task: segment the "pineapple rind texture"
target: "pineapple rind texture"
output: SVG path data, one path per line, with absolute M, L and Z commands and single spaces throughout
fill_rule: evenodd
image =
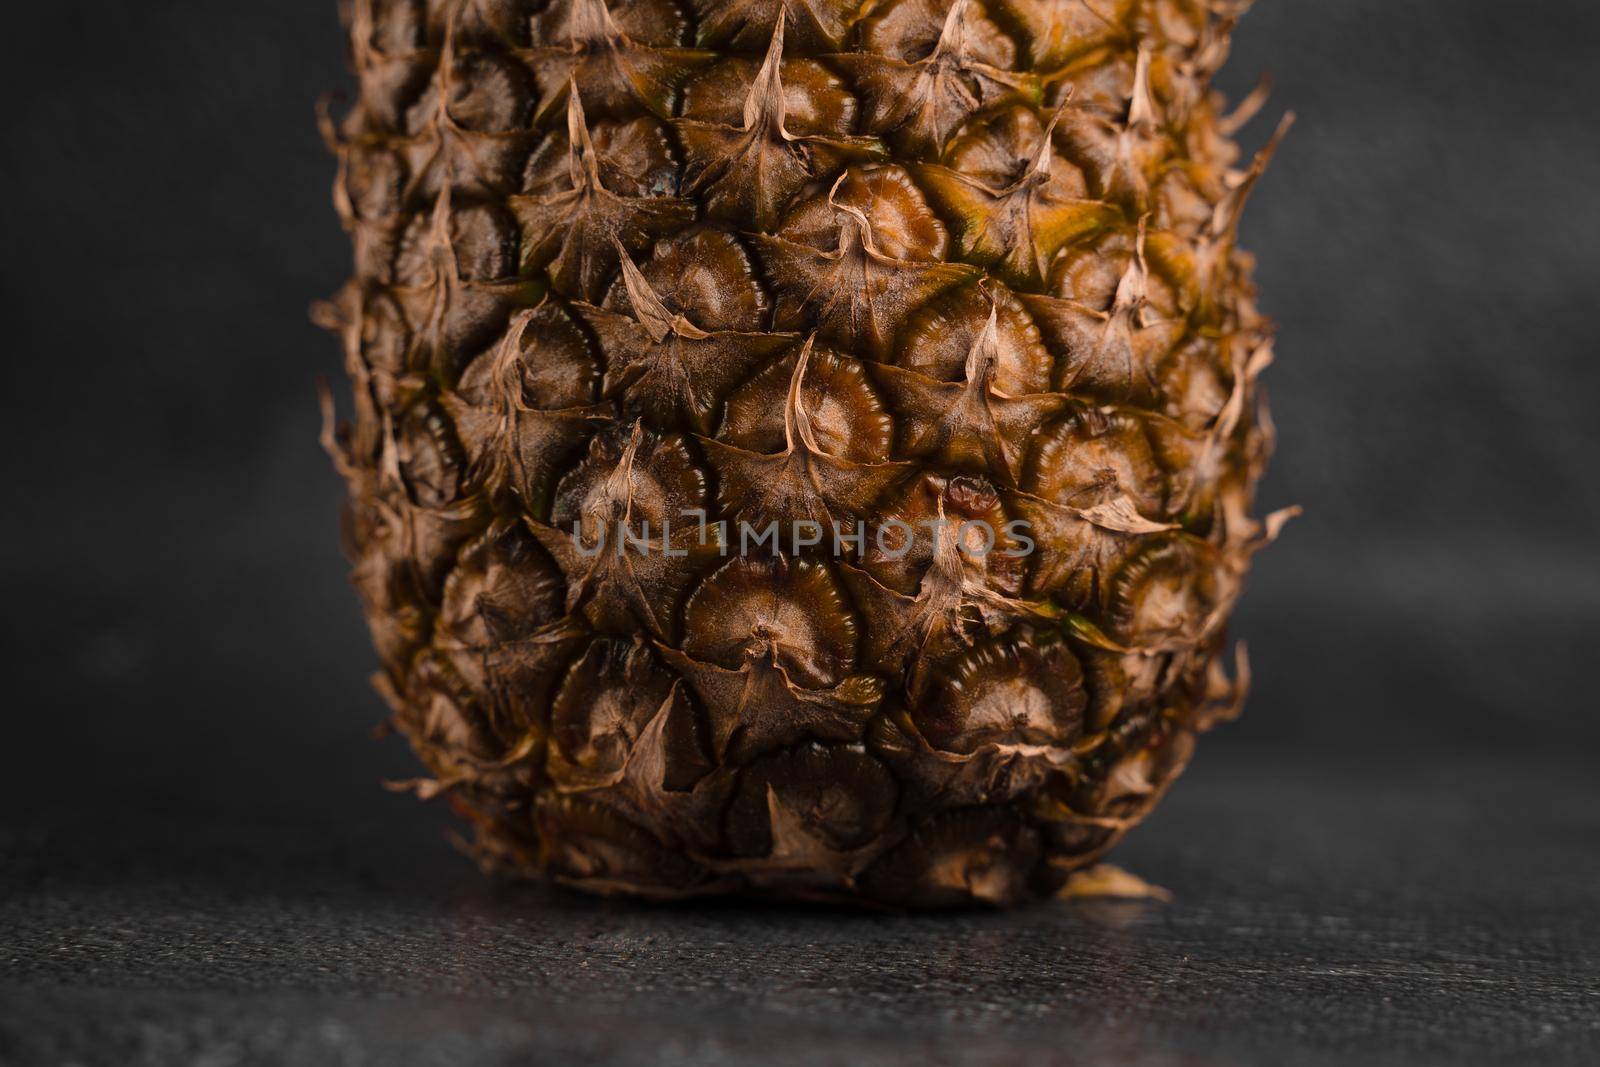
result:
M 335 201 L 355 248 L 355 278 L 320 314 L 342 336 L 354 414 L 324 435 L 349 491 L 347 532 L 357 586 L 384 666 L 376 683 L 428 772 L 416 792 L 445 796 L 473 826 L 485 865 L 598 891 L 663 898 L 738 892 L 907 907 L 1008 903 L 1053 892 L 1143 818 L 1188 761 L 1196 734 L 1237 713 L 1249 675 L 1227 660 L 1224 628 L 1253 551 L 1273 538 L 1283 517 L 1251 518 L 1251 497 L 1272 443 L 1256 377 L 1271 359 L 1271 328 L 1254 307 L 1250 259 L 1234 245 L 1240 209 L 1272 150 L 1242 161 L 1210 85 L 1240 6 L 1175 0 L 353 0 L 345 9 L 359 97 L 324 130 L 339 162 Z M 847 534 L 890 527 L 925 532 L 901 542 Z M 608 530 L 641 537 L 610 551 Z

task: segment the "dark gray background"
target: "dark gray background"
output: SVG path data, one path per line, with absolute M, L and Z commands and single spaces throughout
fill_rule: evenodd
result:
M 316 446 L 315 376 L 340 374 L 336 345 L 308 324 L 305 307 L 342 283 L 349 250 L 328 203 L 332 166 L 313 129 L 314 99 L 346 83 L 332 0 L 258 5 L 60 1 L 8 12 L 3 52 L 5 404 L 0 465 L 7 755 L 0 785 L 0 1060 L 360 1062 L 544 1053 L 571 1060 L 666 1062 L 1093 1059 L 1129 1063 L 1346 1062 L 1583 1062 L 1596 1053 L 1596 725 L 1592 649 L 1600 632 L 1595 248 L 1600 247 L 1599 7 L 1555 0 L 1265 0 L 1243 22 L 1223 84 L 1237 97 L 1266 69 L 1277 75 L 1272 111 L 1291 106 L 1301 119 L 1252 202 L 1244 229 L 1282 339 L 1268 380 L 1282 441 L 1263 501 L 1308 509 L 1258 565 L 1237 629 L 1251 643 L 1258 684 L 1247 716 L 1205 742 L 1195 770 L 1121 859 L 1178 892 L 1169 909 L 872 921 L 819 912 L 634 908 L 485 886 L 441 841 L 445 821 L 375 786 L 411 767 L 403 748 L 367 738 L 381 712 L 364 679 L 374 664 L 336 546 L 337 483 Z

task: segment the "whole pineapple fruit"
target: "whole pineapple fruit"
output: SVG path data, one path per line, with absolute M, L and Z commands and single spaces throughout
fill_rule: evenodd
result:
M 1268 153 L 1242 169 L 1208 80 L 1223 60 L 1239 5 L 1183 0 L 355 0 L 346 10 L 360 99 L 328 136 L 340 160 L 336 203 L 355 244 L 356 278 L 320 315 L 342 333 L 355 417 L 326 436 L 351 493 L 347 531 L 357 584 L 385 667 L 377 682 L 431 776 L 412 784 L 424 795 L 446 794 L 474 826 L 486 862 L 593 890 L 671 897 L 738 891 L 916 906 L 1009 901 L 1054 890 L 1143 817 L 1188 761 L 1196 733 L 1237 711 L 1246 677 L 1223 668 L 1224 625 L 1252 553 L 1280 524 L 1248 515 L 1271 438 L 1255 382 L 1271 351 L 1234 230 Z

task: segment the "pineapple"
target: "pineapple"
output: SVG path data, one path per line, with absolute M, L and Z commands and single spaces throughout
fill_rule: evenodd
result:
M 1147 814 L 1189 760 L 1197 733 L 1237 713 L 1248 679 L 1242 652 L 1229 669 L 1224 628 L 1253 551 L 1272 540 L 1285 515 L 1251 518 L 1251 497 L 1272 441 L 1256 378 L 1271 359 L 1271 329 L 1254 306 L 1250 259 L 1234 245 L 1239 213 L 1278 140 L 1246 164 L 1229 137 L 1260 99 L 1227 116 L 1209 86 L 1242 5 L 1190 0 L 353 0 L 345 11 L 360 97 L 325 133 L 339 160 L 335 203 L 355 246 L 355 279 L 319 315 L 341 334 L 355 410 L 324 437 L 350 492 L 346 527 L 357 586 L 384 666 L 376 683 L 428 772 L 415 791 L 446 797 L 473 826 L 485 864 L 600 892 L 667 898 L 733 892 L 917 907 L 1010 902 L 1055 891 Z

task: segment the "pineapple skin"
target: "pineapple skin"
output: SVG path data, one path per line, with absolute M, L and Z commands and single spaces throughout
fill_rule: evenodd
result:
M 484 865 L 596 891 L 666 898 L 736 892 L 914 907 L 1009 903 L 1055 891 L 1145 816 L 1188 762 L 1198 733 L 1238 712 L 1249 679 L 1242 653 L 1229 671 L 1224 628 L 1252 555 L 1284 521 L 1249 514 L 1272 437 L 1256 377 L 1271 359 L 1271 327 L 1254 308 L 1250 259 L 1234 245 L 1239 213 L 1273 146 L 1246 165 L 1228 136 L 1258 100 L 1225 117 L 1209 85 L 1241 8 L 1176 0 L 644 0 L 354 0 L 345 11 L 360 96 L 325 133 L 340 162 L 334 200 L 355 247 L 355 279 L 318 316 L 341 335 L 355 406 L 348 424 L 328 418 L 324 440 L 349 488 L 345 540 L 383 669 L 375 681 L 429 774 L 407 786 L 445 797 L 473 826 Z M 903 555 L 871 534 L 894 520 L 916 531 Z M 619 522 L 652 544 L 617 553 Z M 776 520 L 780 545 L 738 543 Z M 817 522 L 822 543 L 809 545 L 794 521 Z

